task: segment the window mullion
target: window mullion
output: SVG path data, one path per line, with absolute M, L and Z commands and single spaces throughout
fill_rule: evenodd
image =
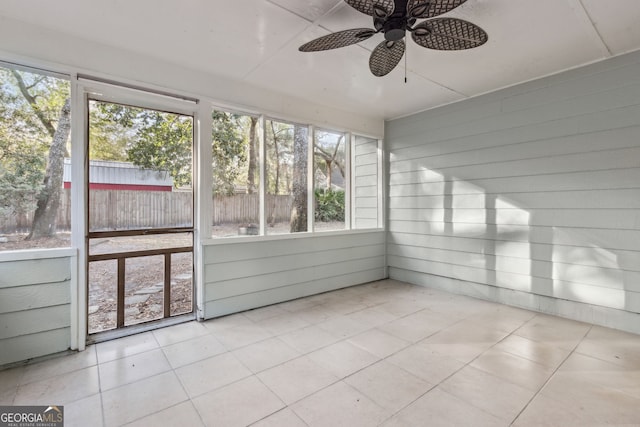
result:
M 315 204 L 314 185 L 315 187 L 314 170 L 314 142 L 315 134 L 314 136 L 315 129 L 313 125 L 309 125 L 308 136 L 308 153 L 307 188 L 307 231 L 312 232 L 314 231 Z
M 266 235 L 267 214 L 266 205 L 267 180 L 266 177 L 266 160 L 267 156 L 266 147 L 266 135 L 265 116 L 261 114 L 258 121 L 258 128 L 257 133 L 258 137 L 259 157 L 258 161 L 259 165 L 259 235 Z

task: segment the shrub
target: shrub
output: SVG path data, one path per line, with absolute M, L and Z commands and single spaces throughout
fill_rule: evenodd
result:
M 339 221 L 344 221 L 345 215 L 345 193 L 343 190 L 319 189 L 315 189 L 315 220 L 320 222 Z

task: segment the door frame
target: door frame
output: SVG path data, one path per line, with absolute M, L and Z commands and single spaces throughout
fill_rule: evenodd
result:
M 197 99 L 160 90 L 149 89 L 83 76 L 74 75 L 72 81 L 72 107 L 75 114 L 72 118 L 72 180 L 83 184 L 72 186 L 72 197 L 76 202 L 72 210 L 72 245 L 78 249 L 77 264 L 77 279 L 72 282 L 71 349 L 83 350 L 88 344 L 192 320 L 201 317 L 202 303 L 200 299 L 203 294 L 202 287 L 202 262 L 201 227 L 207 223 L 202 221 L 201 208 L 202 192 L 202 187 L 199 183 L 202 177 L 201 163 L 203 154 L 208 154 L 199 147 L 210 145 L 201 143 L 203 132 L 201 125 L 207 111 Z M 89 128 L 89 99 L 128 105 L 191 116 L 193 121 L 192 170 L 193 222 L 193 312 L 186 314 L 168 318 L 158 322 L 146 323 L 90 335 L 88 333 L 88 241 L 89 233 L 88 214 L 89 190 L 88 186 L 89 162 L 88 148 Z M 204 120 L 205 127 L 210 127 L 210 120 Z

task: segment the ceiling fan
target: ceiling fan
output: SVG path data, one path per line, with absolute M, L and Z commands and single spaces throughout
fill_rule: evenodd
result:
M 411 33 L 414 42 L 423 47 L 438 50 L 460 50 L 473 48 L 483 45 L 488 39 L 487 33 L 478 26 L 464 20 L 453 18 L 442 18 L 430 19 L 450 11 L 468 0 L 344 0 L 347 4 L 362 13 L 372 16 L 374 29 L 358 28 L 340 31 L 317 38 L 299 47 L 300 52 L 313 52 L 334 49 L 358 43 L 368 39 L 378 33 L 383 33 L 385 38 L 373 51 L 369 60 L 369 66 L 372 73 L 379 77 L 384 76 L 394 69 L 404 55 L 405 49 L 404 39 L 407 31 Z M 429 19 L 421 22 L 415 24 L 419 19 Z

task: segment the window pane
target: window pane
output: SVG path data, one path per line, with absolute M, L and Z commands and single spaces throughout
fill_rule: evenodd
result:
M 51 76 L 8 68 L 0 66 L 0 250 L 6 250 L 51 247 L 70 247 L 70 191 L 65 185 L 67 178 L 66 170 L 70 168 L 70 137 L 71 121 L 69 81 Z
M 304 125 L 282 123 L 271 120 L 266 120 L 265 125 L 266 162 L 267 180 L 266 205 L 267 219 L 267 234 L 282 234 L 307 231 L 307 201 L 308 193 L 307 184 L 308 162 L 308 127 Z
M 212 237 L 221 237 L 258 234 L 259 229 L 260 213 L 259 203 L 260 199 L 259 164 L 259 140 L 258 136 L 259 128 L 258 118 L 220 111 L 213 111 L 213 230 Z
M 379 205 L 378 172 L 378 140 L 355 135 L 354 142 L 354 155 L 355 163 L 353 168 L 355 181 L 354 196 L 354 206 L 353 229 L 378 228 Z
M 192 165 L 193 118 L 189 116 L 107 102 L 89 100 L 89 226 L 91 231 L 121 230 L 151 228 L 188 227 L 193 226 Z
M 318 231 L 339 230 L 345 228 L 345 203 L 346 175 L 345 134 L 330 131 L 316 130 L 314 136 L 314 174 L 315 218 L 314 229 Z

